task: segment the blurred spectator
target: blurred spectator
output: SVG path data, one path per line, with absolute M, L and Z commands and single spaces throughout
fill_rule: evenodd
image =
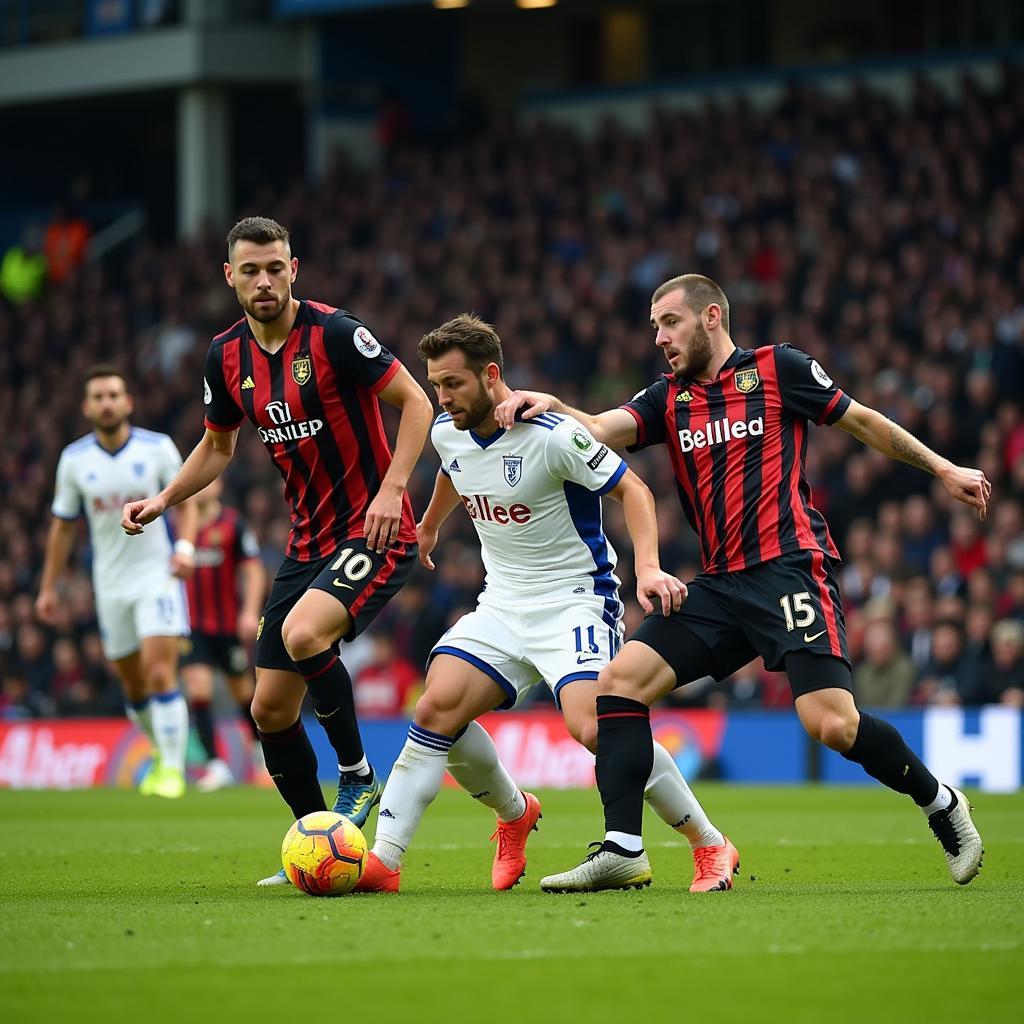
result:
M 397 654 L 391 638 L 386 632 L 376 632 L 372 640 L 372 653 L 370 659 L 358 672 L 354 681 L 354 691 L 357 714 L 362 718 L 393 717 L 411 713 L 424 675 L 411 663 Z
M 864 661 L 855 668 L 853 676 L 854 690 L 858 705 L 868 708 L 875 707 L 898 707 L 906 704 L 915 686 L 916 674 L 912 661 L 900 647 L 898 632 L 893 622 L 885 618 L 879 618 L 867 624 L 864 636 Z
M 30 225 L 25 231 L 22 243 L 11 246 L 0 261 L 0 293 L 13 304 L 20 305 L 38 298 L 42 291 L 47 271 L 46 258 L 40 250 L 40 242 L 38 229 Z
M 990 700 L 1019 708 L 1024 707 L 1024 624 L 1014 620 L 1004 620 L 994 626 L 991 639 L 992 653 Z
M 957 620 L 939 620 L 932 629 L 931 658 L 923 673 L 918 689 L 919 694 L 928 702 L 945 705 L 957 705 L 970 702 L 976 694 L 976 680 L 965 657 L 964 633 L 960 624 Z
M 60 203 L 55 208 L 52 220 L 46 229 L 44 237 L 44 250 L 49 280 L 56 285 L 64 283 L 75 270 L 83 263 L 90 234 L 89 225 L 75 210 L 70 203 Z

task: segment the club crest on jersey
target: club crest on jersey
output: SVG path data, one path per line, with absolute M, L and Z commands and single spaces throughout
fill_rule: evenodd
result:
M 759 383 L 759 377 L 756 369 L 751 368 L 737 371 L 735 375 L 735 382 L 737 390 L 745 394 L 749 393 L 756 389 Z
M 133 471 L 136 476 L 140 477 L 144 475 L 146 470 L 146 466 L 145 463 L 139 462 L 134 462 L 132 466 Z
M 311 378 L 311 360 L 309 356 L 294 358 L 291 364 L 291 371 L 293 379 L 297 385 L 303 385 Z
M 581 429 L 574 429 L 571 435 L 572 444 L 579 452 L 584 453 L 589 452 L 593 446 L 593 441 L 591 437 Z
M 503 458 L 503 469 L 504 477 L 509 485 L 513 487 L 520 481 L 522 474 L 522 467 L 523 457 L 519 456 L 504 455 Z
M 678 394 L 677 393 L 676 402 L 688 402 L 692 401 L 692 396 L 691 392 L 687 389 L 682 391 Z

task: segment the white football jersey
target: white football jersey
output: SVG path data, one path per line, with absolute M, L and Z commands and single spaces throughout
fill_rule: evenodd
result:
M 107 452 L 92 433 L 66 446 L 58 462 L 52 513 L 61 519 L 74 520 L 84 512 L 89 525 L 93 557 L 93 582 L 97 593 L 141 591 L 168 577 L 172 545 L 166 517 L 149 524 L 141 535 L 132 537 L 125 534 L 120 525 L 124 503 L 154 496 L 167 485 L 181 467 L 182 459 L 172 439 L 167 435 L 133 427 L 127 442 L 116 452 Z
M 582 593 L 597 594 L 617 603 L 616 555 L 603 530 L 601 497 L 617 484 L 628 468 L 618 455 L 599 442 L 574 418 L 547 413 L 484 438 L 470 430 L 458 431 L 447 413 L 436 418 L 430 437 L 442 461 L 442 469 L 458 492 L 480 538 L 488 599 L 552 601 Z

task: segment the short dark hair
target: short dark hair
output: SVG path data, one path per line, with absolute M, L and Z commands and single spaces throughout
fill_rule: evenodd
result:
M 251 216 L 243 219 L 236 223 L 227 235 L 227 248 L 229 262 L 236 242 L 244 240 L 261 245 L 269 244 L 275 241 L 284 241 L 286 245 L 290 244 L 288 230 L 280 224 L 269 218 L 257 216 Z
M 426 334 L 419 343 L 417 351 L 422 361 L 441 356 L 455 348 L 462 350 L 467 367 L 479 374 L 489 363 L 496 363 L 503 377 L 503 357 L 500 339 L 494 327 L 472 313 L 464 313 L 450 320 Z
M 87 393 L 89 383 L 94 379 L 113 376 L 120 378 L 125 385 L 126 393 L 128 389 L 127 379 L 118 367 L 111 363 L 99 363 L 89 367 L 84 378 L 83 385 L 83 395 Z
M 729 303 L 722 288 L 713 280 L 705 276 L 697 274 L 685 274 L 666 281 L 656 289 L 651 299 L 652 305 L 671 292 L 681 288 L 684 292 L 685 304 L 699 317 L 710 304 L 718 304 L 722 312 L 721 322 L 724 330 L 729 333 Z

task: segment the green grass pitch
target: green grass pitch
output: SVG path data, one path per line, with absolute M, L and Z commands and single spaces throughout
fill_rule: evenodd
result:
M 742 869 L 733 893 L 690 895 L 691 857 L 681 839 L 648 814 L 647 836 L 655 878 L 650 890 L 550 897 L 536 888 L 541 875 L 574 865 L 599 833 L 600 807 L 596 792 L 541 792 L 545 815 L 530 845 L 527 878 L 508 894 L 489 891 L 491 814 L 457 791 L 444 791 L 428 813 L 405 865 L 401 895 L 314 899 L 290 889 L 256 890 L 254 880 L 276 868 L 279 842 L 289 824 L 273 792 L 239 789 L 167 803 L 120 791 L 0 792 L 0 1021 L 341 1021 L 620 1022 L 871 1022 L 1015 1021 L 1021 1019 L 1024 918 L 1024 796 L 975 796 L 976 820 L 987 845 L 983 873 L 966 888 L 952 884 L 938 846 L 910 802 L 879 789 L 770 788 L 704 784 L 699 796 L 741 851 Z

